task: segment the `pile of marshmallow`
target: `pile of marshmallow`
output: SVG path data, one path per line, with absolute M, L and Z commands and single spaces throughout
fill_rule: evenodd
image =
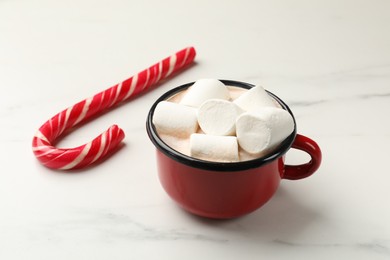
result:
M 204 160 L 218 162 L 240 162 L 240 148 L 249 154 L 261 156 L 275 148 L 294 131 L 294 121 L 291 115 L 274 101 L 261 86 L 254 87 L 232 100 L 228 87 L 218 80 L 212 79 L 202 79 L 196 81 L 187 91 L 179 102 L 162 101 L 157 104 L 153 117 L 153 123 L 158 133 L 170 135 L 180 138 L 190 138 L 190 156 Z

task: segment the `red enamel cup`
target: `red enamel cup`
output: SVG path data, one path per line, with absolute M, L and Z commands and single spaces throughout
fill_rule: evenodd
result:
M 163 142 L 158 135 L 152 121 L 155 108 L 158 103 L 186 89 L 193 84 L 193 82 L 175 88 L 165 93 L 154 103 L 149 112 L 146 127 L 150 139 L 156 147 L 158 175 L 161 183 L 168 195 L 182 207 L 193 214 L 205 217 L 221 219 L 232 218 L 244 215 L 257 209 L 266 203 L 276 191 L 282 179 L 296 180 L 308 177 L 319 168 L 322 156 L 321 151 L 316 142 L 307 137 L 296 133 L 296 123 L 293 133 L 282 142 L 278 149 L 263 157 L 248 161 L 227 163 L 213 162 L 193 158 L 178 152 Z M 301 150 L 309 154 L 311 158 L 309 162 L 299 165 L 284 165 L 284 156 L 290 148 Z M 253 85 L 242 82 L 226 80 L 220 80 L 226 85 L 250 89 Z M 275 95 L 268 92 L 279 104 L 293 116 L 295 124 L 295 118 L 287 105 Z

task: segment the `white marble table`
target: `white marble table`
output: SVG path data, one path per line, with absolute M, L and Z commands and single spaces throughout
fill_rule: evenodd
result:
M 390 172 L 388 168 L 390 137 L 390 3 L 386 1 L 176 1 L 97 1 L 1 0 L 0 5 L 0 163 L 0 259 L 303 259 L 390 259 Z M 277 193 L 264 207 L 242 218 L 225 221 L 202 219 L 186 213 L 173 203 L 160 186 L 156 173 L 154 149 L 145 132 L 146 115 L 154 99 L 173 87 L 199 78 L 232 79 L 261 84 L 288 102 L 297 119 L 299 132 L 316 140 L 323 149 L 323 163 L 318 172 L 309 178 L 298 181 L 283 181 Z M 115 122 L 126 131 L 125 146 L 102 164 L 72 173 L 54 171 L 40 165 L 31 152 L 31 138 L 40 125 L 59 111 L 128 77 L 189 44 L 197 49 L 196 65 L 143 96 L 121 106 L 68 135 L 58 145 L 62 147 L 76 146 L 89 140 Z M 305 154 L 290 151 L 287 159 L 291 164 L 308 160 Z

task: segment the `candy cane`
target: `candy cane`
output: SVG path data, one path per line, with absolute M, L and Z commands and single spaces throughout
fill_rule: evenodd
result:
M 52 143 L 66 130 L 73 127 L 97 114 L 145 91 L 158 82 L 183 68 L 194 60 L 196 53 L 194 47 L 188 47 L 146 69 L 124 81 L 110 88 L 80 102 L 64 110 L 53 117 L 41 126 L 33 138 L 32 145 L 33 151 L 38 160 L 44 165 L 50 168 L 65 170 L 82 168 L 96 162 L 116 149 L 125 136 L 123 130 L 116 125 L 111 126 L 109 129 L 91 141 L 78 147 L 62 149 L 54 147 Z

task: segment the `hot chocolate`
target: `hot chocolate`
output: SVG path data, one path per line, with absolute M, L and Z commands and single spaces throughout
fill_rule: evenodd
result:
M 203 93 L 194 93 L 191 87 L 172 96 L 165 101 L 161 102 L 157 108 L 154 117 L 154 123 L 158 134 L 163 141 L 172 148 L 183 154 L 207 161 L 228 162 L 246 161 L 262 157 L 278 146 L 272 143 L 269 124 L 264 124 L 264 120 L 275 121 L 273 110 L 284 113 L 279 104 L 268 95 L 264 96 L 265 91 L 261 87 L 257 87 L 250 90 L 238 87 L 230 86 L 225 86 L 227 93 L 216 94 L 223 98 L 206 98 L 202 97 Z M 220 131 L 224 127 L 220 125 L 226 122 L 226 118 L 229 111 L 223 106 L 227 105 L 232 106 L 236 106 L 238 111 L 229 118 L 230 122 L 228 131 Z M 265 117 L 256 118 L 257 114 L 262 114 L 261 110 L 267 111 Z M 279 122 L 279 115 L 276 114 L 276 121 L 275 125 L 285 126 Z M 249 125 L 254 129 L 248 129 L 242 122 Z M 214 127 L 205 127 L 206 122 L 210 125 L 214 124 Z M 195 101 L 191 100 L 191 95 L 195 96 Z M 201 102 L 200 98 L 207 99 L 205 102 Z M 267 107 L 267 110 L 262 109 L 258 110 L 263 106 Z M 239 119 L 240 124 L 235 123 L 237 118 Z M 287 112 L 281 116 L 289 116 Z M 291 122 L 287 120 L 287 127 Z M 259 135 L 258 130 L 264 133 Z M 293 127 L 287 133 L 289 135 Z M 189 103 L 183 106 L 182 103 Z M 236 125 L 239 127 L 236 132 Z M 282 135 L 287 135 L 283 131 Z M 167 109 L 168 105 L 172 108 Z M 257 142 L 253 144 L 253 140 Z M 196 116 L 198 120 L 196 123 Z

